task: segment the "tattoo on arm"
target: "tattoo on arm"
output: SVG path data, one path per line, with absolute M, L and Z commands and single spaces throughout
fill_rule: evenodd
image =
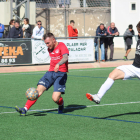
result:
M 68 54 L 64 54 L 63 57 L 58 64 L 61 65 L 67 62 L 68 60 Z

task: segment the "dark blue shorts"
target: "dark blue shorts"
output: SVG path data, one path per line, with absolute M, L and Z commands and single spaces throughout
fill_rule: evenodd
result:
M 66 72 L 62 72 L 58 71 L 60 72 L 49 71 L 47 72 L 46 72 L 44 76 L 40 79 L 37 85 L 42 85 L 47 88 L 47 91 L 53 84 L 54 90 L 54 92 L 61 92 L 63 95 L 65 92 L 65 88 L 66 88 L 65 84 L 67 80 L 67 74 Z

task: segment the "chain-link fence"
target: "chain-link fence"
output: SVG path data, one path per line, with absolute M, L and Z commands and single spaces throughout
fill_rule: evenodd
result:
M 31 2 L 34 1 L 36 2 L 36 21 L 41 20 L 46 32 L 52 32 L 58 37 L 66 37 L 68 36 L 67 31 L 67 27 L 69 24 L 70 20 L 74 20 L 75 21 L 75 25 L 78 30 L 78 36 L 91 36 L 95 35 L 95 32 L 97 27 L 100 23 L 104 23 L 106 27 L 110 24 L 110 20 L 111 16 L 110 11 L 110 0 L 30 0 Z M 23 0 L 13 0 L 14 3 L 19 2 L 16 4 L 20 5 L 19 4 L 25 1 Z M 20 12 L 17 11 L 21 9 L 21 7 L 20 6 L 14 13 L 15 14 Z M 0 0 L 1 2 L 4 1 L 11 1 L 9 0 Z M 25 14 L 27 10 L 25 7 Z M 22 5 L 26 7 L 28 6 L 26 5 Z M 21 19 L 22 21 L 22 18 L 17 14 Z M 27 14 L 24 15 L 27 17 Z
M 79 8 L 80 7 L 110 7 L 110 0 L 33 0 L 31 1 L 35 1 L 37 6 L 37 8 L 63 8 L 68 7 L 70 8 L 75 7 Z

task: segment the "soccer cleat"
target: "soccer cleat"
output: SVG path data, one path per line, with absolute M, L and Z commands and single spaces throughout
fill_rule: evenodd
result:
M 59 106 L 58 107 L 58 112 L 59 114 L 63 113 L 64 109 L 64 102 L 63 100 L 63 104 Z
M 15 106 L 15 110 L 20 113 L 20 116 L 26 116 L 26 110 L 24 108 L 20 108 L 17 106 Z
M 125 61 L 128 60 L 126 56 L 123 57 L 123 58 Z
M 86 93 L 87 100 L 88 98 L 90 101 L 94 101 L 97 105 L 98 104 L 100 103 L 100 99 L 99 98 L 95 93 L 95 95 L 89 94 L 91 93 Z

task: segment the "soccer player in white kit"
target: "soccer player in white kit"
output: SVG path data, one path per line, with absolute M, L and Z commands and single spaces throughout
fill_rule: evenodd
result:
M 109 76 L 102 86 L 100 88 L 97 94 L 93 94 L 95 95 L 88 93 L 86 93 L 86 97 L 91 101 L 93 101 L 97 104 L 99 104 L 101 99 L 105 94 L 112 86 L 115 80 L 121 79 L 126 80 L 130 78 L 140 78 L 140 22 L 139 22 L 136 27 L 137 27 L 138 35 L 138 39 L 136 47 L 135 57 L 134 61 L 132 65 L 123 65 L 118 67 L 112 71 L 109 75 Z

